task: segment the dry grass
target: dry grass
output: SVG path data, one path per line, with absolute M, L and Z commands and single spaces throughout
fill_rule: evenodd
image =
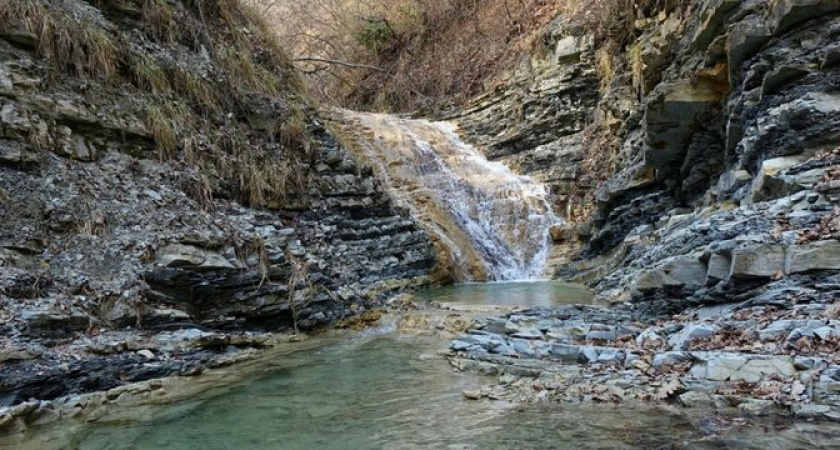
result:
M 170 82 L 175 92 L 179 95 L 187 99 L 196 108 L 203 113 L 211 113 L 219 111 L 219 101 L 217 97 L 218 85 L 199 74 L 195 73 L 177 61 L 171 61 L 167 69 Z
M 133 82 L 139 89 L 150 92 L 155 95 L 166 93 L 171 90 L 169 79 L 165 71 L 152 56 L 144 53 L 140 53 L 131 55 L 130 69 Z
M 83 14 L 61 14 L 47 7 L 43 1 L 31 0 L 0 0 L 0 27 L 7 30 L 14 30 L 28 33 L 35 38 L 37 54 L 49 61 L 54 66 L 83 78 L 92 79 L 109 79 L 117 72 L 117 64 L 120 57 L 119 49 L 111 33 L 104 29 L 91 18 Z
M 179 37 L 179 28 L 176 23 L 173 11 L 167 0 L 143 0 L 142 21 L 152 39 L 161 42 L 171 42 L 175 40 Z
M 181 143 L 180 136 L 185 135 L 184 131 L 192 129 L 194 121 L 192 111 L 185 105 L 172 101 L 163 102 L 149 105 L 146 112 L 146 125 L 153 137 L 158 147 L 158 156 L 161 161 L 176 158 Z
M 298 62 L 298 68 L 306 72 L 322 98 L 350 107 L 386 110 L 410 110 L 428 103 L 449 98 L 462 98 L 480 92 L 489 76 L 514 66 L 523 52 L 537 37 L 537 32 L 552 19 L 553 0 L 314 0 L 310 2 L 253 0 L 264 6 L 274 6 L 268 10 L 273 25 L 280 30 L 282 39 L 294 52 L 297 59 L 310 59 Z M 322 60 L 345 62 L 349 64 L 326 63 Z
M 106 81 L 107 89 L 127 90 L 141 109 L 144 122 L 157 147 L 157 157 L 162 160 L 180 160 L 198 169 L 201 182 L 194 195 L 206 204 L 215 196 L 228 197 L 250 205 L 281 208 L 306 189 L 307 180 L 299 166 L 308 148 L 307 118 L 302 105 L 306 102 L 301 81 L 274 33 L 257 10 L 236 0 L 183 0 L 184 9 L 167 0 L 135 0 L 142 13 L 137 19 L 118 16 L 111 9 L 100 15 L 95 10 L 69 2 L 34 0 L 0 0 L 0 30 L 20 37 L 18 45 L 28 48 L 58 73 L 86 80 Z M 251 124 L 254 115 L 267 122 L 265 131 Z M 91 5 L 106 9 L 108 1 L 91 0 Z M 185 53 L 210 54 L 212 62 Z M 140 30 L 147 39 L 138 39 L 135 30 Z M 138 25 L 132 29 L 123 29 L 133 21 Z

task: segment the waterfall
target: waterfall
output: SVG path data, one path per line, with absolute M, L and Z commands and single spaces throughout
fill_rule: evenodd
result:
M 355 150 L 373 166 L 396 202 L 407 209 L 429 232 L 435 245 L 439 261 L 455 281 L 522 280 L 539 278 L 543 273 L 551 244 L 548 229 L 561 220 L 553 213 L 545 186 L 528 177 L 517 175 L 501 163 L 488 161 L 480 151 L 461 140 L 453 123 L 405 119 L 388 115 L 351 112 L 342 112 L 344 123 L 355 129 Z M 360 137 L 357 129 L 363 130 Z

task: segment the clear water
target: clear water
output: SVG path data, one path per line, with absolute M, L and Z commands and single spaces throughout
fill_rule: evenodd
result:
M 363 333 L 324 338 L 321 348 L 309 343 L 304 350 L 268 354 L 263 360 L 229 369 L 249 371 L 247 382 L 215 388 L 192 399 L 169 404 L 137 406 L 88 424 L 65 423 L 45 429 L 32 429 L 26 439 L 0 443 L 0 449 L 33 450 L 69 449 L 76 450 L 284 450 L 408 449 L 475 450 L 498 449 L 655 449 L 659 448 L 722 449 L 787 449 L 840 448 L 840 427 L 815 423 L 752 422 L 744 427 L 729 417 L 706 411 L 689 411 L 674 407 L 652 407 L 617 405 L 516 406 L 502 401 L 468 401 L 461 392 L 492 381 L 454 372 L 445 360 L 427 357 L 445 348 L 445 338 L 401 334 L 391 326 Z M 504 285 L 460 287 L 461 294 L 475 299 L 488 292 L 488 302 Z M 549 291 L 556 291 L 557 286 L 543 285 Z M 514 292 L 523 286 L 511 285 Z
M 465 284 L 439 287 L 417 293 L 417 297 L 424 300 L 459 306 L 505 306 L 528 307 L 546 307 L 573 304 L 590 304 L 593 300 L 593 293 L 583 286 L 569 283 L 548 281 L 538 282 L 506 282 Z

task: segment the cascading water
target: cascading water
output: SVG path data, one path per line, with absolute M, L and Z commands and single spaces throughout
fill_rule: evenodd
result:
M 539 278 L 543 273 L 550 246 L 548 228 L 561 220 L 552 211 L 546 188 L 533 179 L 515 174 L 503 164 L 488 161 L 480 151 L 462 141 L 451 123 L 404 119 L 389 115 L 343 112 L 344 123 L 352 125 L 356 132 L 356 146 L 380 173 L 397 202 L 408 209 L 426 227 L 433 239 L 438 255 L 449 274 L 458 281 L 522 280 Z M 358 136 L 358 128 L 363 129 L 363 136 Z

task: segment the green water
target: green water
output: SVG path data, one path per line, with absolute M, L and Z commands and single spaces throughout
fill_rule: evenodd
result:
M 43 429 L 32 429 L 26 439 L 4 446 L 0 438 L 0 448 L 98 450 L 181 450 L 440 449 L 444 450 L 525 449 L 654 449 L 658 448 L 737 449 L 781 449 L 840 448 L 840 430 L 821 424 L 781 424 L 769 422 L 728 429 L 736 422 L 712 412 L 682 410 L 675 407 L 581 406 L 521 407 L 500 401 L 470 401 L 463 398 L 462 392 L 492 380 L 452 371 L 446 360 L 429 357 L 447 346 L 445 338 L 404 335 L 392 326 L 383 328 L 326 341 L 323 346 L 270 357 L 246 369 L 251 374 L 246 382 L 211 390 L 187 401 L 163 405 L 141 405 L 128 415 L 106 415 L 97 421 L 81 425 L 60 424 Z
M 420 298 L 429 301 L 436 301 L 443 304 L 451 304 L 469 306 L 506 306 L 529 307 L 546 307 L 573 304 L 588 304 L 592 302 L 593 294 L 583 286 L 561 282 L 547 281 L 533 282 L 529 281 L 519 282 L 504 282 L 455 285 L 436 288 L 421 292 L 416 295 Z

